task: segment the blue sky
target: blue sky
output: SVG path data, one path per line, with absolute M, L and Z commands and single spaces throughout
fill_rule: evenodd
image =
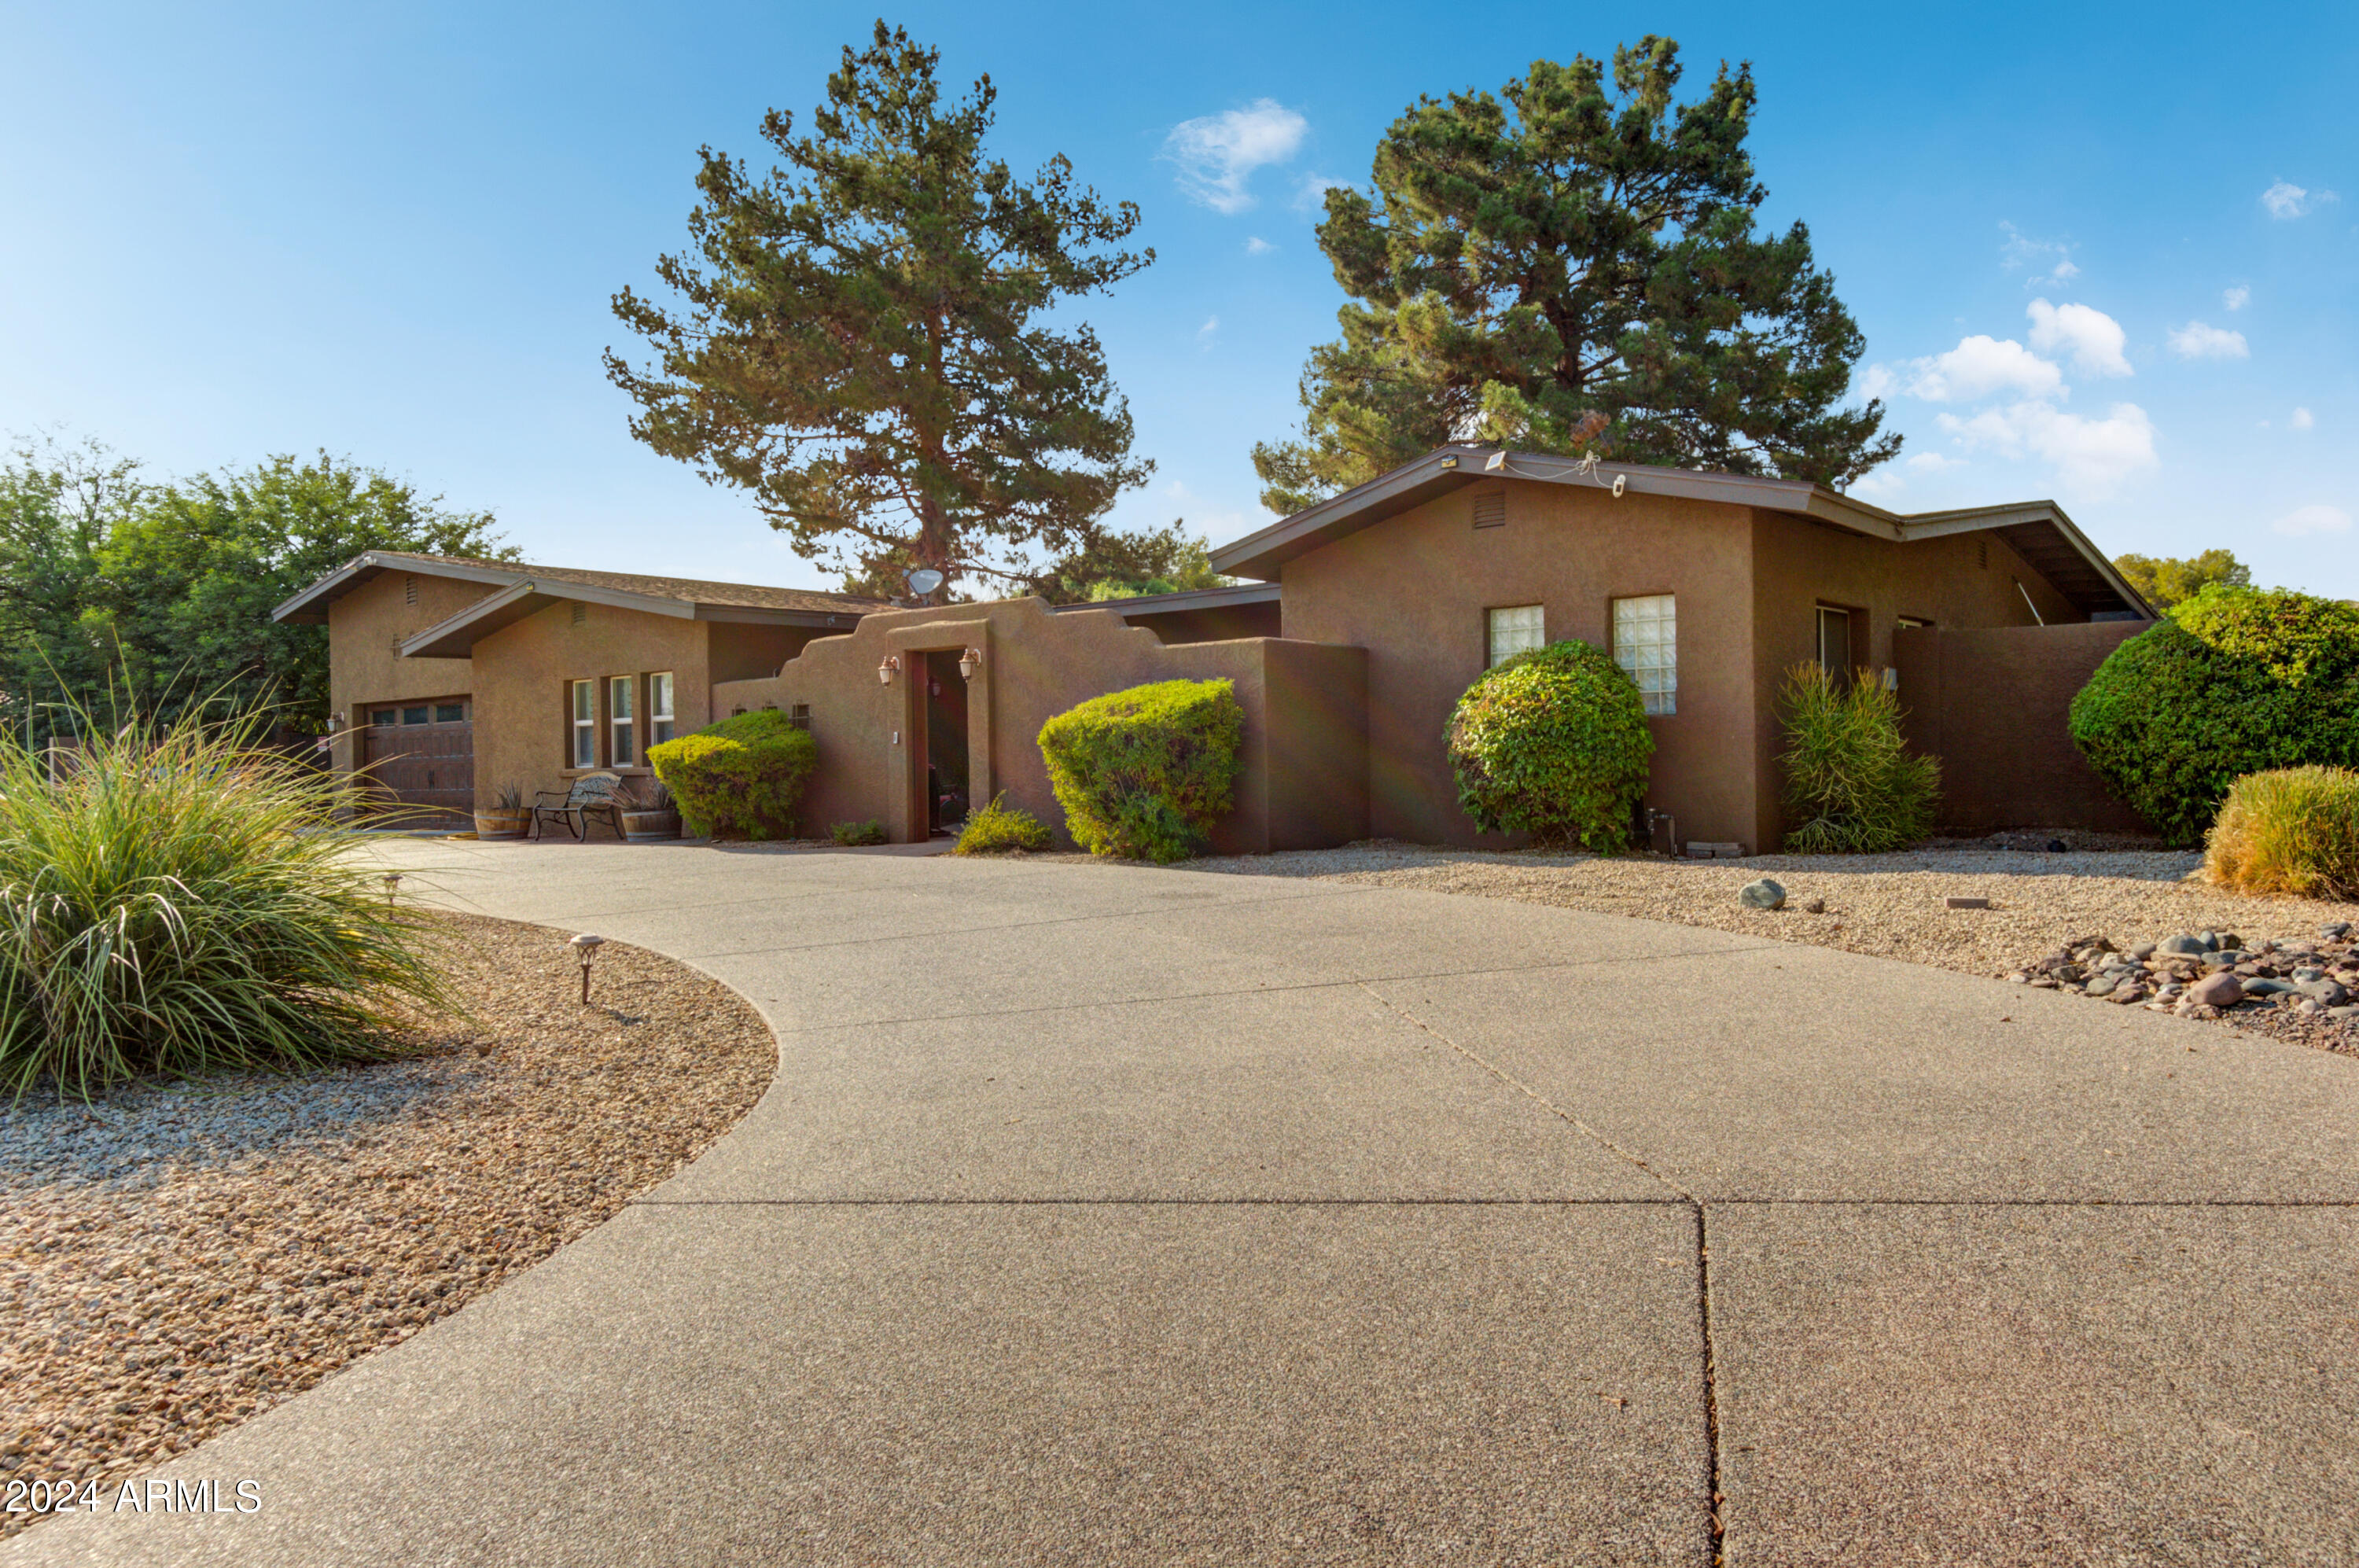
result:
M 1320 182 L 1364 180 L 1381 130 L 1418 93 L 1499 85 L 1538 58 L 1600 55 L 1649 29 L 1679 38 L 1699 80 L 1723 57 L 1753 60 L 1762 98 L 1753 145 L 1775 224 L 1802 219 L 1869 339 L 1861 381 L 1883 392 L 1908 448 L 1858 493 L 1900 511 L 2052 495 L 2111 553 L 2234 548 L 2264 581 L 2359 598 L 2359 142 L 2350 113 L 2359 27 L 2344 6 L 1964 7 L 1652 6 L 1607 23 L 1575 6 L 1491 5 L 1478 14 L 1366 2 L 1349 5 L 907 6 L 889 16 L 940 49 L 950 82 L 988 71 L 1000 91 L 997 150 L 1021 168 L 1062 150 L 1103 193 L 1139 203 L 1158 265 L 1086 306 L 1158 473 L 1116 516 L 1140 525 L 1181 517 L 1219 542 L 1263 525 L 1248 448 L 1294 429 L 1304 351 L 1332 334 L 1339 292 L 1310 231 Z M 625 341 L 606 300 L 683 243 L 698 146 L 753 154 L 766 107 L 808 112 L 843 44 L 865 39 L 868 6 L 133 5 L 0 5 L 9 65 L 0 138 L 0 432 L 93 436 L 169 474 L 322 448 L 400 473 L 455 505 L 492 509 L 528 556 L 560 564 L 821 584 L 742 500 L 635 444 L 598 354 Z

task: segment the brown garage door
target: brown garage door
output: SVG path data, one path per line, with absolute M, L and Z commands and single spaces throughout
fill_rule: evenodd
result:
M 467 818 L 473 808 L 473 751 L 471 700 L 463 695 L 373 708 L 365 712 L 363 758 L 376 787 L 395 803 L 416 811 L 431 812 L 436 820 Z

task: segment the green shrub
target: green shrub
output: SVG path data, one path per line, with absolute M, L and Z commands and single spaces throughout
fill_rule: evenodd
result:
M 2305 766 L 2359 767 L 2359 607 L 2294 593 L 2213 585 L 2172 609 L 2165 619 L 2115 648 L 2071 702 L 2070 727 L 2074 741 L 2107 786 L 2175 845 L 2200 844 L 2232 782 L 2246 774 Z
M 1545 846 L 1579 845 L 1603 855 L 1626 848 L 1634 810 L 1645 794 L 1654 745 L 1636 686 L 1609 655 L 1586 644 L 1570 639 L 1515 656 L 1480 676 L 1459 700 L 1445 734 L 1461 803 L 1483 832 L 1525 831 Z
M 339 778 L 257 747 L 267 723 L 260 716 L 210 729 L 189 717 L 163 728 L 137 718 L 117 729 L 95 725 L 74 770 L 51 785 L 38 754 L 0 737 L 0 1086 L 17 1098 L 41 1082 L 80 1097 L 139 1076 L 246 1069 L 302 1069 L 397 1051 L 399 1003 L 448 1011 L 455 1004 L 429 953 L 429 916 L 389 897 L 380 871 L 352 856 L 356 841 L 335 824 L 354 796 Z
M 1932 827 L 1940 779 L 1938 760 L 1908 752 L 1901 737 L 1897 700 L 1864 670 L 1847 690 L 1839 690 L 1822 666 L 1811 660 L 1789 669 L 1782 695 L 1786 747 L 1780 757 L 1789 827 L 1783 835 L 1783 849 L 1792 854 L 1864 854 L 1897 850 L 1925 836 Z
M 859 822 L 849 822 L 833 824 L 831 831 L 834 842 L 841 845 L 853 847 L 886 844 L 888 836 L 878 819 Z
M 650 746 L 646 754 L 658 779 L 669 788 L 691 832 L 718 838 L 764 839 L 793 836 L 804 788 L 818 761 L 817 745 L 808 731 L 795 727 L 784 712 L 764 709 L 733 716 L 688 735 Z
M 971 813 L 951 853 L 963 855 L 1004 853 L 1016 850 L 1035 851 L 1049 848 L 1053 839 L 1049 829 L 1027 811 L 1004 805 L 1004 793 L 994 797 L 983 809 Z
M 2359 900 L 2359 771 L 2318 766 L 2251 774 L 2232 784 L 2206 840 L 2205 871 L 2208 880 L 2240 892 L 2290 895 L 2322 899 Z
M 1170 862 L 1188 856 L 1230 808 L 1245 715 L 1229 680 L 1180 681 L 1147 684 L 1094 698 L 1049 720 L 1038 736 L 1051 783 L 1075 843 L 1094 854 Z

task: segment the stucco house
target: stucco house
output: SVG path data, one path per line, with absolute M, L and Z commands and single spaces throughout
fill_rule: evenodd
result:
M 1054 826 L 1062 822 L 1033 739 L 1045 718 L 1087 697 L 1148 680 L 1223 675 L 1235 681 L 1249 719 L 1237 808 L 1214 847 L 1240 852 L 1331 844 L 1373 834 L 1435 844 L 1480 840 L 1456 800 L 1441 735 L 1456 697 L 1489 664 L 1545 641 L 1574 637 L 1610 649 L 1638 683 L 1658 746 L 1647 807 L 1671 819 L 1678 839 L 1774 848 L 1779 831 L 1776 693 L 1787 668 L 1810 659 L 1897 686 L 1918 743 L 1942 756 L 1950 781 L 1944 815 L 1962 825 L 2136 825 L 2108 800 L 2063 733 L 2062 708 L 2097 662 L 2154 614 L 2056 506 L 2043 501 L 1909 517 L 1806 484 L 1452 446 L 1215 550 L 1213 565 L 1243 583 L 1200 592 L 1055 609 L 1036 599 L 898 609 L 837 594 L 373 552 L 314 585 L 276 613 L 329 625 L 339 767 L 375 763 L 405 798 L 457 810 L 506 784 L 552 789 L 589 768 L 639 768 L 648 742 L 751 707 L 777 706 L 810 726 L 821 749 L 804 827 L 876 817 L 899 842 L 937 831 L 944 804 L 1006 794 Z

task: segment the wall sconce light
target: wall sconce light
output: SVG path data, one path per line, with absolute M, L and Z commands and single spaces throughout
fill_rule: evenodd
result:
M 979 648 L 970 647 L 963 650 L 957 664 L 962 679 L 972 681 L 975 671 L 983 664 L 983 653 Z
M 890 685 L 900 667 L 900 662 L 897 654 L 886 654 L 877 668 L 877 677 L 881 684 Z

